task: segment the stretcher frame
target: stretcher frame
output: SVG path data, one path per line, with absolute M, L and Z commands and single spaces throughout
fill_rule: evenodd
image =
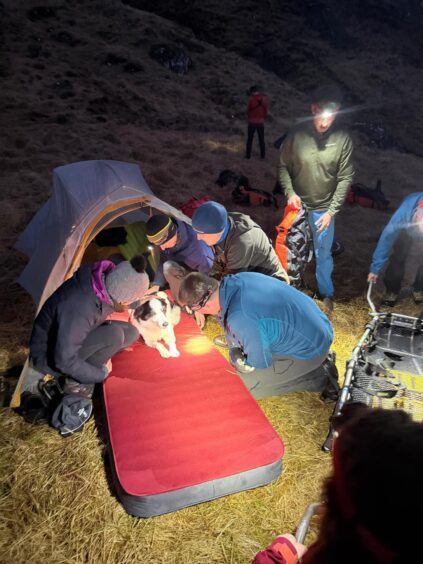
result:
M 336 404 L 333 412 L 332 417 L 336 417 L 340 415 L 346 403 L 354 401 L 352 395 L 353 387 L 356 381 L 356 372 L 361 363 L 364 363 L 366 359 L 366 354 L 374 343 L 374 336 L 376 332 L 380 327 L 384 326 L 401 328 L 409 332 L 412 340 L 415 335 L 421 335 L 423 328 L 423 312 L 419 317 L 415 317 L 389 312 L 378 312 L 371 297 L 373 284 L 371 281 L 368 287 L 367 296 L 367 300 L 370 307 L 370 312 L 371 320 L 366 324 L 365 329 L 357 345 L 352 352 L 351 358 L 347 361 L 344 381 Z M 335 432 L 332 423 L 331 424 L 328 435 L 322 446 L 322 450 L 326 452 L 331 452 Z M 392 349 L 387 348 L 385 351 L 393 357 L 399 352 Z M 389 372 L 389 369 L 381 365 L 374 367 L 382 372 Z M 420 401 L 423 401 L 423 394 L 416 392 L 419 395 Z M 402 354 L 408 355 L 402 351 Z

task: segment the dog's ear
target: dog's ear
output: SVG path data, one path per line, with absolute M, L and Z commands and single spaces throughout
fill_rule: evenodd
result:
M 167 296 L 166 292 L 162 291 L 158 291 L 156 294 L 157 297 L 163 300 L 168 300 L 168 296 Z
M 140 321 L 140 320 L 144 321 L 150 318 L 154 313 L 152 310 L 151 306 L 149 301 L 146 302 L 136 307 L 133 311 L 132 316 L 134 320 Z

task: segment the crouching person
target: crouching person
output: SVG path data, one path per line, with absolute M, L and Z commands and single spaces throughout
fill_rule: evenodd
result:
M 416 273 L 412 288 L 414 301 L 418 305 L 423 305 L 423 256 L 421 252 L 423 240 L 423 191 L 411 194 L 405 198 L 382 232 L 373 256 L 368 277 L 369 282 L 377 282 L 380 272 L 386 263 L 389 263 L 384 276 L 386 291 L 382 299 L 383 305 L 394 306 L 398 299 L 406 267 L 406 262 L 414 243 L 418 251 L 415 269 Z
M 255 399 L 302 390 L 321 391 L 327 400 L 330 391 L 337 392 L 337 377 L 335 365 L 327 359 L 333 336 L 331 324 L 312 299 L 277 279 L 258 273 L 242 273 L 227 276 L 220 282 L 201 273 L 191 273 L 183 279 L 178 299 L 192 310 L 205 314 L 218 315 L 231 349 L 230 354 L 232 363 Z
M 95 384 L 102 382 L 111 370 L 111 358 L 119 351 L 129 346 L 137 340 L 139 333 L 130 323 L 119 321 L 106 321 L 107 317 L 115 311 L 123 311 L 132 303 L 141 298 L 148 288 L 149 280 L 145 271 L 146 263 L 144 257 L 140 256 L 116 265 L 111 261 L 105 260 L 81 267 L 70 280 L 63 283 L 44 304 L 35 320 L 30 341 L 30 359 L 34 368 L 41 373 L 51 375 L 63 385 L 64 396 L 53 414 L 51 423 L 64 437 L 80 429 L 92 413 L 91 399 Z

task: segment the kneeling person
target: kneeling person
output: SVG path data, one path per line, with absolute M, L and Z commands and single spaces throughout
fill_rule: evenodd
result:
M 331 372 L 336 373 L 335 366 L 328 367 L 327 357 L 333 338 L 333 332 L 331 324 L 312 299 L 277 279 L 257 273 L 242 273 L 226 276 L 221 282 L 200 273 L 190 273 L 182 282 L 179 295 L 180 301 L 195 311 L 205 314 L 218 315 L 224 328 L 227 341 L 234 347 L 231 351 L 234 366 L 255 399 L 302 390 L 317 391 L 327 391 Z
M 258 224 L 253 221 L 248 215 L 234 212 L 227 212 L 226 208 L 219 203 L 210 201 L 203 204 L 195 211 L 192 220 L 192 225 L 197 234 L 199 240 L 214 248 L 215 254 L 213 266 L 210 275 L 216 278 L 220 279 L 229 274 L 235 274 L 239 272 L 257 272 L 278 278 L 289 283 L 289 279 L 274 250 L 268 237 Z
M 368 276 L 368 282 L 377 282 L 380 272 L 388 261 L 388 267 L 384 276 L 386 291 L 382 303 L 389 306 L 395 305 L 401 288 L 406 266 L 406 261 L 415 240 L 420 252 L 417 258 L 416 273 L 413 285 L 413 295 L 416 305 L 423 305 L 423 256 L 421 252 L 423 237 L 423 191 L 411 194 L 405 198 L 384 229 L 374 252 Z
M 149 280 L 145 270 L 146 263 L 144 257 L 140 256 L 116 265 L 111 261 L 105 260 L 80 267 L 74 275 L 57 289 L 43 305 L 35 320 L 30 340 L 30 359 L 34 368 L 43 374 L 48 374 L 65 380 L 64 392 L 90 399 L 95 385 L 103 381 L 111 369 L 111 357 L 119 351 L 129 346 L 139 338 L 138 330 L 129 323 L 121 321 L 106 321 L 107 317 L 115 311 L 123 311 L 132 303 L 141 298 L 148 288 Z
M 187 268 L 193 271 L 208 273 L 213 265 L 214 253 L 204 242 L 198 240 L 195 232 L 189 224 L 165 215 L 155 214 L 146 223 L 147 238 L 150 243 L 160 248 L 160 260 L 152 286 L 148 293 L 156 292 L 168 282 L 173 297 L 177 300 L 181 280 L 188 272 Z

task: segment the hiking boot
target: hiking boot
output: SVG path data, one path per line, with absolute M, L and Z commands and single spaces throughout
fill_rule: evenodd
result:
M 340 388 L 338 381 L 339 377 L 337 368 L 335 363 L 336 359 L 336 356 L 334 352 L 329 352 L 328 356 L 321 366 L 321 370 L 325 372 L 327 376 L 327 382 L 325 387 L 320 395 L 320 399 L 326 403 L 333 401 L 337 401 L 339 396 Z
M 333 312 L 334 308 L 334 306 L 333 299 L 329 297 L 325 297 L 324 299 L 323 297 L 323 308 L 324 306 L 325 313 L 330 314 Z
M 345 250 L 342 242 L 338 240 L 335 240 L 332 245 L 331 252 L 332 256 L 336 256 L 340 254 Z
M 213 343 L 217 346 L 227 349 L 229 349 L 230 348 L 225 336 L 226 335 L 222 335 L 218 336 L 213 339 Z
M 396 303 L 398 299 L 398 294 L 394 292 L 386 291 L 382 298 L 382 304 L 391 307 L 393 307 Z
M 423 291 L 413 291 L 413 298 L 416 304 L 419 305 L 423 305 Z

